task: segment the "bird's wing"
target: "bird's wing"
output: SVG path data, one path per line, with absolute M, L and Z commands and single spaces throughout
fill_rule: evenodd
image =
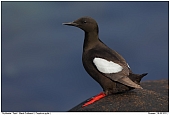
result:
M 129 75 L 129 71 L 128 66 L 127 64 L 126 66 L 120 63 L 116 63 L 112 61 L 109 61 L 103 58 L 95 57 L 93 60 L 94 65 L 96 66 L 97 70 L 103 74 L 107 77 L 113 80 L 121 83 L 128 86 L 136 88 L 142 88 L 141 86 L 135 83 L 129 78 L 127 76 Z

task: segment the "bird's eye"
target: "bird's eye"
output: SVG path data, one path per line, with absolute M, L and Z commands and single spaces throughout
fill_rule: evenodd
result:
M 87 23 L 86 19 L 85 21 L 84 19 L 83 23 Z

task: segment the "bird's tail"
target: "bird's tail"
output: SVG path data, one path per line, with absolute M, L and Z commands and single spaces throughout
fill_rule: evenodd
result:
M 141 79 L 149 73 L 137 74 L 130 73 L 129 76 L 130 79 L 134 82 L 138 84 L 140 84 Z

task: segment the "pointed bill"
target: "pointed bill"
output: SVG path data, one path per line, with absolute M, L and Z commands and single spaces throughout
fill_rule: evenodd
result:
M 63 25 L 74 26 L 78 26 L 78 24 L 74 22 L 69 22 L 67 23 L 62 23 Z

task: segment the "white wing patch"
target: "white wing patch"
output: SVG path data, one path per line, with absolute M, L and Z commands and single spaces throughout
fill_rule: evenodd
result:
M 104 59 L 100 58 L 95 58 L 94 57 L 93 62 L 99 71 L 103 73 L 117 73 L 121 71 L 122 71 L 123 67 L 118 64 L 111 61 L 108 61 Z

